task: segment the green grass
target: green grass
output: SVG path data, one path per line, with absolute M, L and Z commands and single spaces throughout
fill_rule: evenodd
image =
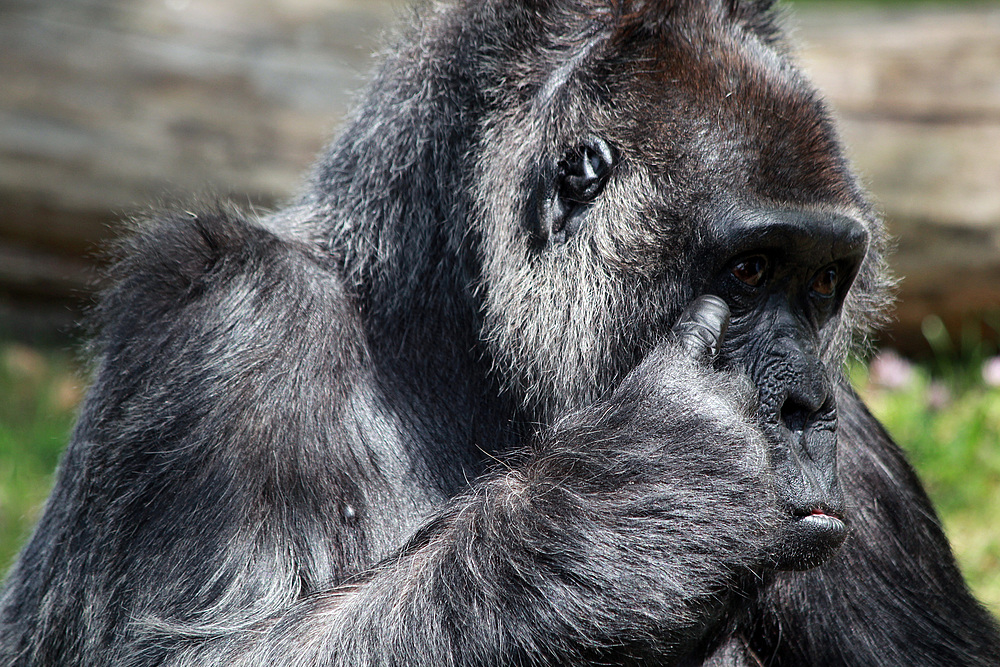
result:
M 898 8 L 904 9 L 910 7 L 928 8 L 958 6 L 989 6 L 990 0 L 784 0 L 784 4 L 794 7 L 806 7 L 820 9 L 827 9 L 831 7 L 852 8 L 856 7 L 860 8 L 873 7 Z
M 78 375 L 73 355 L 67 352 L 40 351 L 17 344 L 0 344 L 0 565 L 5 571 L 36 521 L 52 483 L 54 469 L 73 423 L 76 407 L 82 395 L 83 382 Z
M 1000 490 L 1000 389 L 990 389 L 971 379 L 979 372 L 976 363 L 950 367 L 945 383 L 933 381 L 927 367 L 912 367 L 909 380 L 899 389 L 887 389 L 870 382 L 866 368 L 857 362 L 851 366 L 851 377 L 873 411 L 908 450 L 940 512 L 963 569 L 974 591 L 995 613 L 1000 612 Z M 53 470 L 70 431 L 83 384 L 70 352 L 40 351 L 20 345 L 0 342 L 0 564 L 9 564 L 32 528 L 52 483 Z

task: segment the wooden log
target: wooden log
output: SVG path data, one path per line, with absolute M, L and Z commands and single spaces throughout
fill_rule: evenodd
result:
M 78 295 L 93 287 L 93 249 L 119 230 L 119 220 L 158 203 L 215 195 L 258 207 L 271 207 L 294 192 L 302 174 L 344 114 L 372 61 L 370 55 L 399 4 L 392 0 L 68 0 L 6 0 L 0 26 L 0 298 Z M 919 324 L 932 311 L 953 325 L 966 314 L 1000 308 L 1000 8 L 897 11 L 804 9 L 793 18 L 804 64 L 840 117 L 849 150 L 900 240 L 894 267 L 903 277 L 895 343 L 910 348 L 920 343 Z
M 381 33 L 394 12 L 393 3 L 380 0 L 357 2 L 206 0 L 71 0 L 57 3 L 31 0 L 3 3 L 0 30 L 0 258 L 0 298 L 85 294 L 94 286 L 93 271 L 79 269 L 80 257 L 93 264 L 94 250 L 119 232 L 121 220 L 161 203 L 209 197 L 228 198 L 247 206 L 268 207 L 289 196 L 362 83 Z M 51 268 L 55 275 L 43 280 L 41 275 Z M 35 257 L 35 264 L 13 258 Z

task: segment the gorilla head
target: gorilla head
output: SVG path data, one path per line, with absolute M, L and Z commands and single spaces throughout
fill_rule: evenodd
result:
M 475 185 L 476 222 L 482 245 L 485 334 L 509 388 L 545 420 L 606 393 L 667 334 L 685 305 L 701 293 L 720 296 L 732 315 L 716 366 L 746 373 L 759 390 L 758 418 L 770 440 L 776 490 L 791 516 L 804 517 L 803 530 L 834 535 L 823 543 L 839 544 L 845 532 L 835 516 L 843 512 L 835 465 L 837 417 L 831 386 L 853 337 L 868 330 L 886 294 L 886 273 L 881 257 L 884 234 L 843 156 L 825 106 L 788 59 L 769 14 L 753 3 L 625 3 L 606 13 L 587 3 L 556 9 L 539 2 L 550 24 L 573 28 L 550 33 L 542 25 L 529 31 L 528 56 L 496 58 L 509 68 L 493 74 L 499 83 L 492 99 L 502 109 L 480 129 Z M 805 553 L 789 554 L 789 566 L 812 566 L 820 559 Z

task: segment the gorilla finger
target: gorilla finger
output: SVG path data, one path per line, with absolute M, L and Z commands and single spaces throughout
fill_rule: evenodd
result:
M 730 313 L 728 305 L 719 297 L 712 295 L 700 295 L 687 306 L 674 326 L 673 331 L 682 350 L 692 358 L 711 363 L 717 356 L 729 325 Z

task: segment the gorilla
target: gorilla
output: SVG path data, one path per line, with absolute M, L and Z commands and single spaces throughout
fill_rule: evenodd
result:
M 997 665 L 1000 659 L 997 624 L 967 591 L 929 501 L 903 456 L 842 377 L 844 356 L 878 327 L 892 288 L 884 263 L 886 233 L 844 156 L 826 106 L 798 69 L 768 0 L 457 0 L 425 7 L 397 37 L 354 112 L 296 200 L 273 214 L 254 217 L 222 204 L 152 216 L 123 246 L 114 281 L 96 308 L 95 375 L 44 515 L 7 579 L 0 609 L 0 652 L 6 665 L 941 665 Z

